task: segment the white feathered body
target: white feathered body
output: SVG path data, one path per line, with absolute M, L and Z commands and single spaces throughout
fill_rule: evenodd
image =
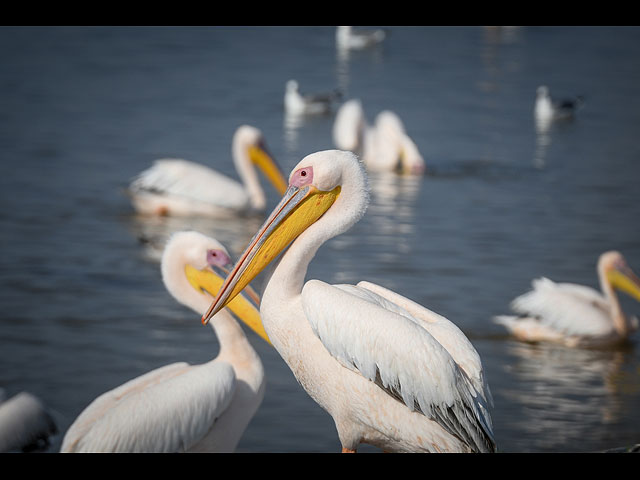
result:
M 458 328 L 447 320 L 399 295 L 367 282 L 356 285 L 329 285 L 315 279 L 305 284 L 302 294 L 292 302 L 283 301 L 278 292 L 264 291 L 261 310 L 263 318 L 273 315 L 293 319 L 294 325 L 265 323 L 269 336 L 307 393 L 334 418 L 342 444 L 355 449 L 361 441 L 394 452 L 450 452 L 493 451 L 492 428 L 486 404 L 491 401 L 478 354 Z
M 611 307 L 606 297 L 595 289 L 581 285 L 569 283 L 557 283 L 544 277 L 532 281 L 532 290 L 512 300 L 511 307 L 518 316 L 497 316 L 496 321 L 518 335 L 539 340 L 545 339 L 573 345 L 603 343 L 617 338 L 617 333 L 611 318 Z
M 238 372 L 239 378 L 231 365 L 219 357 L 210 362 L 195 366 L 182 362 L 171 364 L 152 371 L 99 396 L 83 411 L 66 434 L 60 452 L 146 452 L 163 453 L 186 452 L 234 452 L 244 430 L 237 422 L 244 422 L 245 428 L 255 412 L 264 394 L 264 383 L 254 383 L 255 372 Z
M 251 207 L 249 195 L 242 184 L 206 166 L 183 159 L 159 159 L 150 168 L 140 173 L 133 181 L 130 187 L 134 207 L 139 213 L 155 215 L 157 214 L 219 216 L 229 213 L 245 211 Z

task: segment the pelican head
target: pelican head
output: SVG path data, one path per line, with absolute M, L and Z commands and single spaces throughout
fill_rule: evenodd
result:
M 289 187 L 279 203 L 253 238 L 249 245 L 231 272 L 208 310 L 202 318 L 202 322 L 206 324 L 213 315 L 234 299 L 235 296 L 292 242 L 300 237 L 307 236 L 310 242 L 307 253 L 309 261 L 321 243 L 343 232 L 360 219 L 366 209 L 368 201 L 368 189 L 364 170 L 356 156 L 351 152 L 336 150 L 327 150 L 308 155 L 293 169 L 289 179 Z
M 249 125 L 242 125 L 235 130 L 232 146 L 233 150 L 233 156 L 238 172 L 243 179 L 250 177 L 254 178 L 253 184 L 257 183 L 255 171 L 252 167 L 257 167 L 273 185 L 281 196 L 286 190 L 287 186 L 286 179 L 280 168 L 274 158 L 269 152 L 262 132 L 258 129 Z M 264 195 L 261 191 L 254 191 L 249 193 L 256 197 L 260 197 L 258 206 L 262 208 L 265 202 Z
M 231 259 L 225 247 L 216 240 L 194 231 L 183 231 L 172 234 L 163 253 L 161 264 L 162 278 L 168 290 L 177 301 L 194 310 L 200 312 L 205 311 L 211 301 L 216 295 L 223 283 L 225 277 L 232 265 Z M 227 306 L 235 315 L 266 341 L 270 342 L 264 329 L 256 306 L 243 295 L 239 295 Z M 255 293 L 248 286 L 246 292 L 255 302 L 259 301 Z
M 416 145 L 407 134 L 403 123 L 399 116 L 393 112 L 388 110 L 383 110 L 376 116 L 376 128 L 380 139 L 385 139 L 393 149 L 393 156 L 398 159 L 397 169 L 401 174 L 416 175 L 422 175 L 426 169 L 424 160 Z M 378 145 L 381 149 L 384 145 Z
M 613 288 L 626 293 L 638 301 L 640 301 L 640 280 L 627 264 L 626 260 L 620 252 L 616 251 L 609 251 L 603 253 L 600 257 L 598 263 L 598 271 L 601 277 L 606 279 Z

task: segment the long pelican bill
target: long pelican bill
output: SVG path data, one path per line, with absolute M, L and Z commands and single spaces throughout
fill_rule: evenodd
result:
M 242 295 L 238 295 L 228 304 L 228 308 L 241 320 L 269 344 L 271 343 L 263 326 L 257 306 L 255 306 Z M 188 264 L 185 267 L 185 274 L 190 284 L 197 290 L 202 290 L 208 293 L 214 298 L 217 294 L 224 282 L 223 278 L 213 271 L 207 268 L 200 270 Z M 258 304 L 260 299 L 248 285 L 244 291 Z
M 258 167 L 274 186 L 280 195 L 284 194 L 288 186 L 287 181 L 281 170 L 271 155 L 263 147 L 253 145 L 249 149 L 249 156 L 253 164 L 254 164 Z
M 311 185 L 307 185 L 302 187 L 290 186 L 279 203 L 256 234 L 225 281 L 208 310 L 202 318 L 202 323 L 207 324 L 210 318 L 229 303 L 275 258 L 296 238 L 309 226 L 317 220 L 326 212 L 339 196 L 341 188 L 339 186 L 330 191 L 322 191 Z
M 625 265 L 624 266 L 611 269 L 607 272 L 607 276 L 612 285 L 616 288 L 630 295 L 637 300 L 640 301 L 640 280 L 633 272 L 630 268 Z

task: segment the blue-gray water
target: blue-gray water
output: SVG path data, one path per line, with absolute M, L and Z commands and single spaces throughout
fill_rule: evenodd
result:
M 426 159 L 429 172 L 423 179 L 371 176 L 372 202 L 367 214 L 353 229 L 325 245 L 311 264 L 308 276 L 331 282 L 356 282 L 363 278 L 389 287 L 448 317 L 462 328 L 481 354 L 495 401 L 492 413 L 497 444 L 504 452 L 568 452 L 601 450 L 640 442 L 640 348 L 637 334 L 626 349 L 596 351 L 518 344 L 491 322 L 491 316 L 507 312 L 510 300 L 527 289 L 532 278 L 542 276 L 598 287 L 594 264 L 602 250 L 620 249 L 636 272 L 640 270 L 640 188 L 640 28 L 526 27 L 501 29 L 392 27 L 382 47 L 342 56 L 336 51 L 333 28 L 2 27 L 0 31 L 0 140 L 2 171 L 0 178 L 0 384 L 10 395 L 27 389 L 51 407 L 60 430 L 48 451 L 57 451 L 67 427 L 96 396 L 148 370 L 174 361 L 205 362 L 218 353 L 216 339 L 195 313 L 176 303 L 162 285 L 157 261 L 137 238 L 164 238 L 175 229 L 194 228 L 222 240 L 236 256 L 262 221 L 237 222 L 138 218 L 120 189 L 158 157 L 177 156 L 203 163 L 236 178 L 230 159 L 231 135 L 241 122 L 262 128 L 271 151 L 287 173 L 305 154 L 332 147 L 332 115 L 294 123 L 285 118 L 282 99 L 286 80 L 295 77 L 306 92 L 342 88 L 345 98 L 361 98 L 370 121 L 382 108 L 397 111 Z M 340 448 L 331 418 L 305 394 L 276 352 L 251 333 L 250 337 L 263 360 L 268 377 L 267 397 L 238 446 L 242 452 L 337 452 Z M 542 83 L 558 96 L 585 94 L 587 101 L 576 120 L 537 135 L 532 114 L 536 86 Z M 640 313 L 640 305 L 625 296 L 622 303 L 629 313 Z M 266 187 L 270 207 L 279 199 Z

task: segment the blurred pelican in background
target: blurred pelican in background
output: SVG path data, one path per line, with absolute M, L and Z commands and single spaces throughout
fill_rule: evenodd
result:
M 235 132 L 232 143 L 232 155 L 235 166 L 242 184 L 206 166 L 182 159 L 162 159 L 155 161 L 151 167 L 138 175 L 129 186 L 128 193 L 136 210 L 141 214 L 154 215 L 186 216 L 195 215 L 217 217 L 252 212 L 263 212 L 266 207 L 266 199 L 255 169 L 256 165 L 271 182 L 281 195 L 286 189 L 286 180 L 276 162 L 268 152 L 262 132 L 257 128 L 247 125 L 242 125 Z
M 532 281 L 533 289 L 513 300 L 510 306 L 519 316 L 498 316 L 494 318 L 495 322 L 504 326 L 519 340 L 530 342 L 548 341 L 560 343 L 570 347 L 585 346 L 605 346 L 620 343 L 638 328 L 638 318 L 625 315 L 615 290 L 625 291 L 640 302 L 640 281 L 627 264 L 622 254 L 616 251 L 607 251 L 599 257 L 597 268 L 601 288 L 601 292 L 589 287 L 570 283 L 556 283 L 544 277 Z
M 382 29 L 362 29 L 356 30 L 351 26 L 336 26 L 336 44 L 339 49 L 352 50 L 358 50 L 368 48 L 382 43 L 386 37 L 386 32 Z
M 382 287 L 366 282 L 355 285 L 330 285 L 318 280 L 304 281 L 308 266 L 318 249 L 328 240 L 348 230 L 361 218 L 367 208 L 368 192 L 366 173 L 353 152 L 330 150 L 307 155 L 293 170 L 285 196 L 266 221 L 229 275 L 203 319 L 204 324 L 229 302 L 276 257 L 280 258 L 264 291 L 261 303 L 261 316 L 270 339 L 307 393 L 334 418 L 343 452 L 355 452 L 359 444 L 367 443 L 392 452 L 491 452 L 496 450 L 487 404 L 491 401 L 479 355 L 463 333 L 451 322 L 404 297 Z
M 84 410 L 67 431 L 60 452 L 233 452 L 249 422 L 262 402 L 265 389 L 265 377 L 262 363 L 240 326 L 227 309 L 219 311 L 211 323 L 220 344 L 219 355 L 207 364 L 195 365 L 180 362 L 161 367 L 130 381 L 98 397 Z M 167 244 L 161 263 L 162 277 L 168 291 L 182 304 L 201 314 L 206 310 L 224 280 L 213 269 L 225 269 L 231 265 L 226 249 L 217 241 L 193 231 L 175 233 Z M 236 304 L 229 304 L 229 309 L 265 340 L 269 342 L 255 304 L 243 296 L 239 296 Z M 253 302 L 259 301 L 251 289 L 245 291 L 253 297 Z
M 424 159 L 416 145 L 406 132 L 404 125 L 398 115 L 391 111 L 385 110 L 379 113 L 376 117 L 374 125 L 369 125 L 360 100 L 354 98 L 344 103 L 337 112 L 333 127 L 333 138 L 335 146 L 340 149 L 351 151 L 361 156 L 367 169 L 373 172 L 394 172 L 411 175 L 422 175 L 426 169 Z
M 299 84 L 296 80 L 292 79 L 287 81 L 285 89 L 284 104 L 286 113 L 290 115 L 304 115 L 325 114 L 330 112 L 333 104 L 340 99 L 341 95 L 337 90 L 329 93 L 308 94 L 302 95 L 299 90 Z
M 39 398 L 28 392 L 21 392 L 6 400 L 5 390 L 0 387 L 0 453 L 13 452 L 43 451 L 49 444 L 49 438 L 57 432 L 57 426 L 44 404 Z

